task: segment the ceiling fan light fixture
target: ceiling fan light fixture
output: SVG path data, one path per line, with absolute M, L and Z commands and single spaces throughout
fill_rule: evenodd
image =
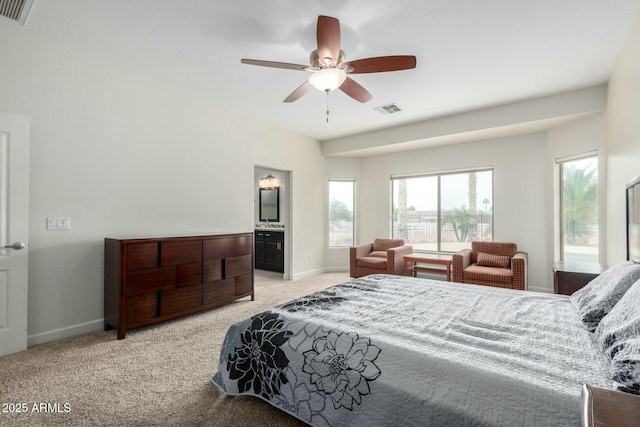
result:
M 308 80 L 310 84 L 319 90 L 327 93 L 336 90 L 343 84 L 347 77 L 346 72 L 343 70 L 336 68 L 324 68 L 311 74 Z

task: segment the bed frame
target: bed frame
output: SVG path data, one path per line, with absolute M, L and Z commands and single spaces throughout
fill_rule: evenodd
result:
M 636 262 L 640 262 L 640 174 L 628 182 L 626 188 L 627 234 L 627 259 Z

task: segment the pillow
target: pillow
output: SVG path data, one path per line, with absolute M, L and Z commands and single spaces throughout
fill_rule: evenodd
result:
M 640 280 L 638 280 L 630 288 L 607 315 L 603 317 L 594 333 L 597 343 L 611 360 L 612 378 L 614 382 L 614 387 L 622 391 L 640 394 Z
M 477 252 L 477 260 L 476 264 L 479 266 L 495 267 L 500 268 L 510 268 L 510 257 L 507 256 L 495 255 L 482 252 Z
M 591 281 L 584 287 L 571 295 L 570 300 L 579 312 L 583 324 L 586 329 L 592 332 L 596 329 L 601 319 L 612 309 L 625 293 L 640 277 L 640 264 L 636 264 L 631 261 L 623 261 L 609 268 Z
M 373 243 L 372 247 L 372 251 L 385 251 L 392 248 L 405 245 L 403 239 L 384 239 L 376 238 Z
M 606 316 L 604 316 L 595 330 L 594 335 L 598 344 L 609 358 L 612 359 L 620 349 L 620 344 L 629 339 L 640 339 L 640 280 L 637 280 L 630 288 L 615 306 L 611 310 Z
M 640 394 L 640 337 L 628 340 L 621 344 L 619 350 L 613 358 L 611 363 L 613 384 L 615 388 L 621 391 L 634 394 Z

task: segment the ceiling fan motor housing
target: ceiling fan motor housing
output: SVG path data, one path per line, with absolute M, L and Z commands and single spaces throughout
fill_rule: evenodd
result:
M 325 62 L 324 58 L 319 58 L 318 49 L 312 51 L 310 55 L 310 64 L 314 67 L 319 69 L 322 68 L 326 68 L 327 66 L 326 62 Z M 343 64 L 346 58 L 346 55 L 343 50 L 340 50 L 339 56 L 337 60 L 338 67 Z

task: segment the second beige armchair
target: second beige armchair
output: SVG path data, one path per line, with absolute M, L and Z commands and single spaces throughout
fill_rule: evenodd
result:
M 412 246 L 406 245 L 403 239 L 382 239 L 376 238 L 373 243 L 369 243 L 356 246 L 350 248 L 350 276 L 356 278 L 371 274 L 390 274 L 403 275 L 403 256 L 412 253 Z

